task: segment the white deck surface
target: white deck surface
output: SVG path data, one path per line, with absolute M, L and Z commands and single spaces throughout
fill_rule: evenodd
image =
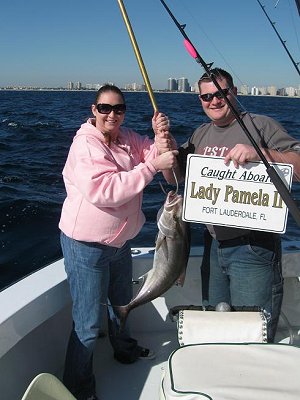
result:
M 177 330 L 169 330 L 169 331 L 146 333 L 138 333 L 132 336 L 139 340 L 139 344 L 154 350 L 156 354 L 156 358 L 152 360 L 139 360 L 132 364 L 122 364 L 114 360 L 112 350 L 108 338 L 99 339 L 95 354 L 94 363 L 97 382 L 97 393 L 100 400 L 115 400 L 119 399 L 126 400 L 158 400 L 161 380 L 168 358 L 172 351 L 179 347 L 177 339 Z M 287 336 L 288 332 L 285 326 L 281 325 L 277 337 L 278 342 L 288 343 L 289 339 Z M 300 337 L 295 334 L 294 341 L 294 345 L 300 346 Z
M 159 393 L 160 383 L 164 367 L 171 352 L 178 346 L 176 331 L 170 331 L 160 332 L 152 332 L 151 335 L 140 333 L 132 336 L 138 339 L 139 344 L 154 350 L 156 354 L 156 358 L 152 360 L 139 360 L 132 364 L 122 364 L 114 360 L 111 346 L 107 338 L 99 339 L 94 358 L 95 371 L 97 382 L 97 392 L 100 400 L 155 400 L 159 398 Z
M 156 354 L 156 358 L 152 360 L 139 360 L 132 364 L 122 364 L 113 359 L 113 352 L 107 337 L 99 339 L 95 353 L 94 360 L 94 365 L 97 382 L 97 393 L 100 400 L 158 400 L 161 380 L 168 358 L 172 351 L 179 347 L 176 330 L 168 330 L 148 333 L 143 333 L 139 332 L 131 336 L 137 339 L 140 345 L 151 348 Z M 289 340 L 287 337 L 288 332 L 285 326 L 282 325 L 277 336 L 277 340 L 287 344 Z M 294 338 L 294 344 L 299 346 L 300 342 L 299 336 Z M 174 322 L 174 329 L 177 327 Z
M 31 275 L 4 291 L 0 292 L 0 369 L 0 400 L 20 400 L 27 386 L 38 373 L 45 372 L 52 373 L 61 378 L 65 352 L 71 325 L 70 298 L 64 272 L 63 259 Z M 201 298 L 201 285 L 199 269 L 201 254 L 192 249 L 184 288 L 173 286 L 161 297 L 133 310 L 129 317 L 133 337 L 137 339 L 140 345 L 153 349 L 157 353 L 154 360 L 140 360 L 135 363 L 125 365 L 114 360 L 112 348 L 107 337 L 99 340 L 95 351 L 94 362 L 99 400 L 154 400 L 159 399 L 160 382 L 169 356 L 178 346 L 176 324 L 169 319 L 168 312 L 172 307 L 180 305 L 198 305 Z M 293 332 L 294 344 L 299 345 L 300 317 L 300 265 L 299 261 L 300 247 L 299 242 L 291 242 L 284 246 L 284 262 L 285 292 L 282 309 L 283 315 L 278 341 L 282 341 Z M 152 267 L 152 255 L 148 248 L 139 249 L 134 261 L 134 281 Z M 139 285 L 134 285 L 134 291 L 138 289 Z

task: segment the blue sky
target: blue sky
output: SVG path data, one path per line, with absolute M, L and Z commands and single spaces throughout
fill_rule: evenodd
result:
M 117 0 L 54 0 L 50 1 L 32 0 L 1 0 L 0 31 L 0 44 L 1 64 L 0 85 L 66 86 L 68 81 L 87 83 L 102 83 L 110 81 L 120 86 L 133 82 L 142 83 L 142 78 L 119 7 Z M 186 33 L 205 61 L 229 70 L 234 76 L 237 85 L 246 84 L 252 86 L 275 85 L 279 87 L 290 86 L 299 87 L 300 78 L 270 24 L 263 13 L 256 0 L 165 0 L 180 23 L 186 23 Z M 204 71 L 189 55 L 184 48 L 182 36 L 161 4 L 159 0 L 123 0 L 153 88 L 158 89 L 166 88 L 168 77 L 186 77 L 192 85 Z M 262 0 L 271 19 L 276 22 L 276 26 L 286 43 L 296 62 L 300 61 L 300 20 L 294 0 L 280 0 L 275 9 L 276 0 Z

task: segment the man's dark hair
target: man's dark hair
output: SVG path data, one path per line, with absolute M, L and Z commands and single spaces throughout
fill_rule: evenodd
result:
M 211 82 L 212 80 L 211 76 L 213 75 L 215 79 L 219 81 L 220 80 L 224 79 L 227 81 L 228 87 L 232 88 L 233 87 L 234 87 L 233 79 L 230 73 L 220 68 L 214 68 L 210 70 L 209 73 L 205 72 L 200 78 L 198 82 L 198 86 L 200 91 L 200 86 L 201 82 Z

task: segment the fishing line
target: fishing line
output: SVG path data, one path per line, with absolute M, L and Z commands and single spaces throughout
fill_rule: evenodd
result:
M 177 194 L 179 189 L 179 183 L 175 172 L 173 168 L 172 171 L 174 176 L 176 188 L 175 194 Z M 159 180 L 159 184 L 164 194 L 166 195 L 168 194 L 164 188 L 162 183 Z
M 250 132 L 244 123 L 235 107 L 227 97 L 220 85 L 215 74 L 211 72 L 211 68 L 214 62 L 208 63 L 205 62 L 191 42 L 188 36 L 184 30 L 186 26 L 185 24 L 180 24 L 166 4 L 164 0 L 160 0 L 160 1 L 184 38 L 184 45 L 189 54 L 194 58 L 197 63 L 201 64 L 205 71 L 221 94 L 225 102 L 231 110 L 237 121 L 253 146 L 266 168 L 266 171 L 271 179 L 278 192 L 287 206 L 291 214 L 294 218 L 297 224 L 300 226 L 300 213 L 296 204 L 284 182 L 282 180 L 273 166 L 268 161 L 260 148 L 252 136 Z
M 171 17 L 185 38 L 186 39 L 184 44 L 187 48 L 187 50 L 193 58 L 196 58 L 196 55 L 200 58 L 195 60 L 203 65 L 204 60 L 202 58 L 202 63 L 199 53 L 196 54 L 196 51 L 194 47 L 190 42 L 189 38 L 187 36 L 184 31 L 185 27 L 185 23 L 184 25 L 180 25 L 172 13 L 170 14 L 170 10 L 169 9 L 164 1 L 161 1 L 161 2 L 167 10 Z M 246 111 L 246 107 L 242 104 L 234 94 L 235 93 L 231 93 L 235 98 L 235 99 L 239 105 L 240 105 L 242 110 Z M 284 156 L 279 151 L 274 148 L 278 153 L 280 153 L 281 158 L 284 160 Z M 209 63 L 211 64 L 206 64 L 206 67 L 207 65 L 209 70 L 213 63 Z M 226 97 L 225 100 L 228 104 L 230 107 L 230 102 Z M 255 148 L 256 148 L 256 143 L 252 142 Z M 238 119 L 239 116 L 237 114 L 236 117 Z M 219 89 L 219 87 L 216 83 L 217 88 Z M 236 110 L 232 109 L 233 113 Z M 242 126 L 242 127 L 244 131 L 244 127 Z M 262 161 L 264 161 L 262 156 Z M 272 144 L 271 140 L 270 143 Z M 206 72 L 208 72 L 207 69 Z M 222 92 L 222 90 L 219 91 Z M 186 43 L 189 42 L 188 44 Z M 205 64 L 204 67 L 205 69 Z
M 299 37 L 296 29 L 295 16 L 292 9 L 291 0 L 289 0 L 289 5 L 290 17 L 293 23 L 293 26 L 296 39 L 298 49 L 299 53 L 300 51 Z M 299 1 L 298 4 L 299 2 L 299 7 L 296 2 L 297 8 L 300 7 L 300 5 Z M 300 16 L 300 9 L 299 9 L 299 18 Z
M 223 60 L 224 62 L 230 70 L 232 75 L 234 76 L 236 81 L 237 81 L 242 85 L 247 86 L 237 74 L 222 53 L 210 38 L 204 29 L 199 23 L 197 19 L 195 18 L 194 14 L 189 11 L 188 5 L 182 6 L 182 2 L 180 1 L 178 6 L 181 6 L 182 12 L 186 12 L 194 23 L 199 29 L 201 33 L 205 36 L 208 41 Z M 231 96 L 232 95 L 242 111 L 248 112 L 246 107 L 245 106 L 234 93 L 231 92 Z M 285 159 L 285 158 L 283 154 L 274 147 L 274 150 L 277 151 L 279 157 L 284 163 Z M 300 178 L 295 172 L 295 176 L 300 180 Z M 270 139 L 269 143 L 274 145 Z M 252 120 L 250 113 L 249 116 Z M 263 132 L 263 129 L 260 130 Z
M 275 22 L 272 22 L 268 14 L 265 9 L 265 8 L 260 1 L 261 0 L 257 0 L 257 1 L 263 12 L 267 18 L 269 22 L 274 30 L 281 43 L 293 64 L 299 75 L 300 77 L 300 71 L 298 66 L 299 64 L 299 62 L 296 63 L 293 57 L 288 49 L 286 45 L 286 41 L 284 41 L 278 31 L 275 26 Z
M 178 7 L 181 7 L 182 13 L 186 13 L 187 15 L 199 30 L 201 34 L 203 34 L 207 40 L 223 60 L 225 64 L 230 68 L 231 74 L 235 77 L 235 81 L 237 81 L 244 86 L 248 86 L 237 74 L 232 67 L 223 54 L 218 48 L 208 35 L 203 27 L 195 17 L 195 13 L 192 13 L 189 8 L 189 4 L 185 4 L 183 8 L 182 0 L 175 1 L 178 3 Z M 235 99 L 241 110 L 247 112 L 247 108 L 245 106 L 240 100 L 239 98 L 232 93 Z M 270 139 L 269 143 L 274 146 L 273 150 L 277 151 L 278 155 L 284 163 L 285 159 L 284 154 L 283 154 L 275 148 L 274 143 Z M 289 0 L 289 4 L 290 8 L 291 18 L 294 24 L 294 15 L 292 11 L 291 0 Z M 295 176 L 300 180 L 300 175 L 299 177 L 295 172 Z M 296 37 L 298 42 L 297 32 L 294 33 Z M 278 5 L 276 4 L 275 8 Z M 263 132 L 263 129 L 260 130 Z M 299 43 L 298 46 L 299 48 Z
M 180 8 L 185 12 L 186 12 L 193 22 L 198 28 L 202 35 L 204 35 L 207 40 L 218 54 L 222 60 L 223 60 L 225 65 L 229 68 L 232 74 L 240 84 L 240 85 L 244 85 L 244 83 L 236 73 L 231 65 L 224 55 L 219 49 L 206 32 L 204 28 L 200 25 L 198 20 L 195 17 L 195 13 L 192 13 L 189 8 L 188 5 L 185 4 L 183 8 L 182 1 L 183 0 L 180 0 L 179 3 L 178 7 L 182 7 Z

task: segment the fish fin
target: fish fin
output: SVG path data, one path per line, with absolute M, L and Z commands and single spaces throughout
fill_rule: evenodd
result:
M 185 242 L 185 249 L 184 249 L 186 256 L 186 261 L 183 265 L 182 271 L 181 272 L 175 283 L 178 287 L 179 286 L 183 287 L 185 280 L 186 275 L 186 271 L 188 263 L 190 251 L 190 244 L 191 236 L 190 227 L 189 227 L 186 234 L 187 239 Z
M 164 206 L 162 206 L 159 210 L 157 214 L 157 222 L 158 222 L 164 210 Z
M 136 295 L 133 297 L 136 298 L 139 293 L 142 289 L 146 280 L 148 273 L 147 271 L 146 273 L 138 278 L 140 281 L 141 279 L 141 285 L 137 291 Z
M 155 251 L 159 251 L 158 250 L 161 246 L 165 239 L 165 236 L 161 235 L 158 235 L 156 240 L 155 247 Z
M 146 279 L 146 277 L 148 273 L 148 272 L 144 274 L 137 279 L 140 280 L 141 280 L 141 284 L 143 285 Z

